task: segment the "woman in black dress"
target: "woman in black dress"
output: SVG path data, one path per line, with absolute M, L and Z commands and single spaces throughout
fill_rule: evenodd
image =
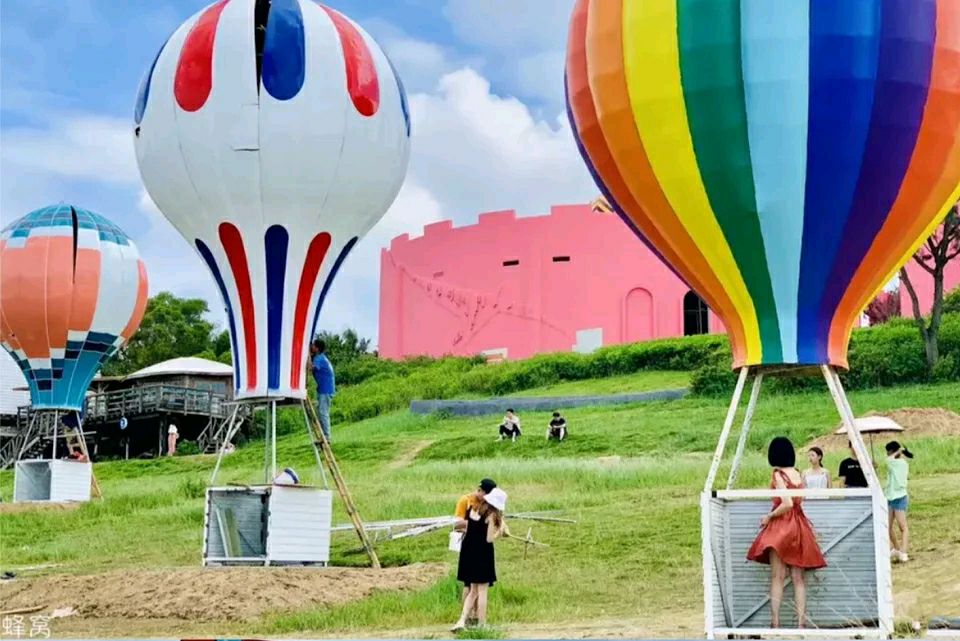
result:
M 483 496 L 483 502 L 479 508 L 469 510 L 467 517 L 467 527 L 461 546 L 459 559 L 457 579 L 464 583 L 467 592 L 460 618 L 451 630 L 455 632 L 465 629 L 468 614 L 475 609 L 479 626 L 484 626 L 486 622 L 487 590 L 497 580 L 495 564 L 494 541 L 501 536 L 508 534 L 503 514 L 506 504 L 507 494 L 498 487 Z

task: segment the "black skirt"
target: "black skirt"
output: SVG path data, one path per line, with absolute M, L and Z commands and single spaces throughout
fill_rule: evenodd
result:
M 457 579 L 466 585 L 475 584 L 494 584 L 497 579 L 495 565 L 494 545 L 486 541 L 487 531 L 487 524 L 482 520 L 474 520 L 470 517 L 476 514 L 471 511 L 467 517 L 467 529 L 461 545 L 458 568 Z

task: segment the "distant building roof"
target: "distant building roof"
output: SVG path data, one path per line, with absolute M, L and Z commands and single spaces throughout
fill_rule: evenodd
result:
M 175 375 L 185 375 L 224 377 L 231 377 L 233 373 L 233 367 L 219 362 L 197 357 L 182 357 L 161 362 L 135 372 L 125 377 L 124 380 L 128 380 Z
M 25 378 L 20 368 L 10 355 L 4 350 L 0 348 L 0 414 L 9 415 L 16 415 L 18 407 L 30 405 L 30 396 Z

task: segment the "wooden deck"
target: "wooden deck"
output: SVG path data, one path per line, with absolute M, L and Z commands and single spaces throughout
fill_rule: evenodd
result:
M 226 396 L 210 391 L 159 384 L 140 386 L 123 390 L 89 394 L 86 400 L 85 423 L 117 421 L 125 416 L 131 419 L 139 416 L 164 413 L 177 413 L 187 415 L 200 415 L 216 419 L 225 419 L 229 413 Z

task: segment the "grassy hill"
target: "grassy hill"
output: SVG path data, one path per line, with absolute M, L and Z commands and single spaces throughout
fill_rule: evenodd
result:
M 368 521 L 450 514 L 457 498 L 485 476 L 494 477 L 509 494 L 510 511 L 559 510 L 578 525 L 533 524 L 534 537 L 552 547 L 532 549 L 525 560 L 521 543 L 498 542 L 500 583 L 492 590 L 491 619 L 504 635 L 527 638 L 650 635 L 681 637 L 700 634 L 702 622 L 698 496 L 725 412 L 727 399 L 692 398 L 675 401 L 565 412 L 571 427 L 570 441 L 560 444 L 543 441 L 547 413 L 523 415 L 527 435 L 517 443 L 494 443 L 496 418 L 443 419 L 398 412 L 334 428 L 334 448 L 362 515 Z M 203 492 L 214 462 L 211 457 L 192 456 L 157 460 L 101 463 L 95 468 L 106 498 L 71 510 L 38 510 L 4 513 L 0 519 L 0 557 L 4 570 L 52 564 L 38 574 L 90 575 L 106 572 L 135 573 L 147 568 L 198 568 L 202 544 Z M 148 618 L 125 620 L 77 616 L 56 621 L 56 636 L 92 634 L 123 636 L 228 634 L 250 636 L 442 637 L 459 612 L 454 555 L 446 551 L 446 531 L 378 545 L 385 566 L 443 562 L 451 568 L 410 591 L 386 590 L 334 606 L 304 604 L 225 621 Z M 916 437 L 903 436 L 917 456 L 911 467 L 912 562 L 895 570 L 898 618 L 960 612 L 960 589 L 942 559 L 960 556 L 960 435 Z M 839 421 L 826 390 L 819 393 L 761 396 L 740 485 L 763 487 L 770 479 L 762 452 L 772 435 L 789 435 L 799 447 L 835 428 Z M 857 414 L 907 407 L 943 407 L 960 413 L 960 383 L 853 392 L 850 399 Z M 257 482 L 262 468 L 262 442 L 254 442 L 226 459 L 218 482 Z M 278 442 L 278 464 L 295 467 L 308 482 L 320 482 L 305 435 L 296 432 Z M 334 564 L 362 566 L 365 561 L 351 532 L 334 537 Z M 622 391 L 620 384 L 590 380 L 563 384 L 563 394 Z M 0 494 L 9 501 L 13 475 L 0 473 Z M 835 471 L 843 452 L 828 452 L 827 463 Z M 175 572 L 162 590 L 180 591 Z M 524 535 L 529 524 L 516 522 L 513 529 Z M 338 500 L 336 522 L 347 521 Z M 0 586 L 0 597 L 17 588 Z

